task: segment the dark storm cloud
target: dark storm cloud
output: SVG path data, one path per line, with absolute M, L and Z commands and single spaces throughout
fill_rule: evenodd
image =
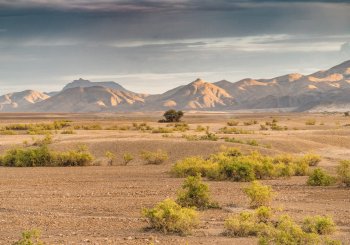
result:
M 111 80 L 121 78 L 140 77 L 139 80 L 129 81 L 141 87 L 137 89 L 142 92 L 142 78 L 146 89 L 154 86 L 147 86 L 155 77 L 174 82 L 190 82 L 176 79 L 189 79 L 189 74 L 195 73 L 195 77 L 205 73 L 207 79 L 220 79 L 224 78 L 234 81 L 244 77 L 266 77 L 283 73 L 292 69 L 313 68 L 326 68 L 339 61 L 337 54 L 342 44 L 349 42 L 350 32 L 350 4 L 346 1 L 315 1 L 272 0 L 268 1 L 248 0 L 125 0 L 121 1 L 65 0 L 0 0 L 0 84 L 8 83 L 8 87 L 23 84 L 23 88 L 28 88 L 30 84 L 40 84 L 44 87 L 51 83 L 62 85 L 75 76 L 90 77 L 95 79 L 107 77 Z M 172 81 L 167 74 L 171 74 Z

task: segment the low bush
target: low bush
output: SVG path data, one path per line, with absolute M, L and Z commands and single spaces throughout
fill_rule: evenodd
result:
M 224 227 L 225 225 L 225 232 L 224 234 L 228 236 L 238 237 L 242 237 L 253 236 L 257 235 L 259 230 L 257 224 L 256 218 L 253 212 L 241 212 L 240 214 L 233 216 L 232 216 L 225 220 Z
M 272 199 L 274 195 L 274 193 L 271 188 L 272 187 L 263 185 L 257 181 L 253 181 L 250 185 L 250 186 L 244 189 L 245 194 L 249 197 L 251 207 L 253 207 L 268 206 Z
M 219 129 L 219 133 L 226 134 L 252 134 L 253 132 L 251 131 L 238 128 L 232 127 L 233 128 L 226 127 L 224 127 Z
M 226 125 L 231 126 L 238 126 L 239 125 L 239 121 L 230 121 L 226 123 L 228 124 Z
M 281 215 L 276 224 L 272 225 L 266 226 L 265 230 L 259 234 L 259 239 L 258 244 L 261 245 L 292 245 L 290 244 L 297 245 L 308 245 L 319 244 L 321 239 L 317 234 L 309 233 L 304 232 L 300 226 L 292 220 L 290 216 L 286 215 Z
M 134 159 L 133 155 L 130 153 L 124 153 L 123 156 L 124 165 L 126 165 Z
M 115 161 L 116 157 L 115 154 L 109 151 L 108 150 L 105 154 L 106 157 L 108 161 L 108 165 L 111 166 L 112 166 Z
M 182 188 L 178 193 L 176 202 L 182 206 L 183 207 L 195 207 L 201 209 L 205 209 L 215 207 L 217 207 L 217 204 L 211 201 L 210 193 L 208 185 L 204 184 L 200 175 L 195 175 L 197 176 L 191 176 L 187 177 L 183 185 L 182 184 Z
M 336 226 L 332 218 L 328 216 L 316 216 L 312 217 L 306 217 L 303 222 L 302 227 L 303 230 L 308 233 L 314 233 L 322 235 L 335 233 Z
M 321 157 L 320 156 L 316 154 L 309 153 L 300 158 L 300 161 L 304 161 L 310 166 L 317 166 L 320 161 L 321 161 Z
M 316 124 L 316 119 L 308 119 L 305 123 L 305 125 L 311 126 Z
M 175 176 L 182 177 L 199 174 L 204 177 L 217 180 L 246 181 L 251 181 L 257 179 L 271 179 L 281 177 L 287 177 L 295 175 L 300 176 L 308 175 L 309 167 L 306 161 L 301 161 L 300 158 L 296 158 L 288 155 L 280 155 L 273 157 L 264 156 L 257 152 L 253 152 L 247 155 L 242 155 L 239 149 L 223 147 L 219 153 L 213 154 L 206 160 L 200 157 L 189 157 L 177 162 L 173 167 L 172 172 Z
M 350 160 L 342 160 L 337 168 L 337 173 L 339 181 L 343 184 L 348 187 L 350 187 Z
M 328 186 L 334 183 L 335 181 L 335 180 L 332 176 L 328 175 L 325 171 L 319 168 L 317 168 L 311 173 L 307 181 L 307 184 L 311 186 Z
M 225 230 L 224 234 L 228 236 L 239 237 L 255 236 L 265 231 L 268 227 L 268 223 L 272 216 L 272 212 L 271 208 L 262 206 L 255 210 L 250 212 L 246 211 L 240 213 L 232 216 L 225 220 L 224 227 L 225 225 Z
M 168 133 L 172 133 L 175 131 L 171 128 L 167 128 L 159 127 L 157 128 L 152 130 L 152 133 L 156 134 L 159 133 L 163 133 L 161 134 Z
M 206 128 L 205 127 L 201 125 L 197 125 L 196 130 L 196 132 L 202 132 L 206 131 Z
M 22 232 L 22 236 L 21 239 L 16 242 L 12 243 L 12 245 L 44 245 L 44 244 L 41 240 L 41 232 L 38 230 L 35 229 L 31 230 Z
M 88 165 L 93 161 L 93 157 L 87 150 L 83 149 L 73 150 L 65 152 L 58 152 L 52 151 L 48 149 L 47 145 L 43 145 L 35 148 L 17 148 L 9 150 L 2 156 L 0 158 L 0 165 L 4 166 L 13 167 L 25 167 L 48 166 L 83 166 Z
M 172 168 L 171 171 L 172 174 L 178 177 L 194 176 L 199 175 L 204 176 L 202 177 L 207 177 L 209 173 L 213 171 L 217 168 L 217 164 L 207 160 L 204 160 L 202 157 L 196 156 L 192 157 L 189 157 L 177 162 Z
M 72 129 L 66 129 L 68 130 L 64 130 L 60 133 L 63 134 L 75 134 L 75 131 Z
M 179 233 L 185 235 L 190 233 L 192 229 L 196 227 L 199 222 L 198 215 L 196 210 L 192 208 L 186 208 L 182 207 L 174 201 L 170 199 L 165 199 L 165 200 L 157 204 L 155 208 L 149 209 L 143 209 L 142 214 L 147 220 L 151 228 L 160 231 L 164 233 Z
M 166 152 L 162 150 L 158 150 L 154 152 L 148 151 L 142 151 L 141 154 L 141 158 L 144 159 L 147 163 L 148 164 L 160 164 L 167 160 L 169 158 L 167 152 Z

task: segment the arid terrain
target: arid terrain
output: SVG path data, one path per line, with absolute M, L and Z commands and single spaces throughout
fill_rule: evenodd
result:
M 336 167 L 340 160 L 350 159 L 350 117 L 345 117 L 343 113 L 321 114 L 302 113 L 278 114 L 235 114 L 214 112 L 210 113 L 186 113 L 182 120 L 189 125 L 190 130 L 159 133 L 148 130 L 142 131 L 134 128 L 133 123 L 145 123 L 154 128 L 162 127 L 166 129 L 166 124 L 157 122 L 161 117 L 161 113 L 107 114 L 0 114 L 0 128 L 10 124 L 50 123 L 56 120 L 69 120 L 73 133 L 63 135 L 61 130 L 53 131 L 53 142 L 49 145 L 50 149 L 61 151 L 72 149 L 81 144 L 85 144 L 94 156 L 93 166 L 77 167 L 38 167 L 30 168 L 0 167 L 0 244 L 10 244 L 19 239 L 22 231 L 36 228 L 41 230 L 43 241 L 48 244 L 239 244 L 257 244 L 257 238 L 233 238 L 222 235 L 224 228 L 224 220 L 232 213 L 236 213 L 249 208 L 248 200 L 242 190 L 249 183 L 224 181 L 205 181 L 209 186 L 213 197 L 220 205 L 221 209 L 211 209 L 200 212 L 200 224 L 190 236 L 166 235 L 159 232 L 145 230 L 147 222 L 141 215 L 142 208 L 149 208 L 168 197 L 174 198 L 184 179 L 172 177 L 169 172 L 175 162 L 189 156 L 206 156 L 219 151 L 221 145 L 239 147 L 243 152 L 258 151 L 269 156 L 284 153 L 299 155 L 311 152 L 321 155 L 322 159 L 318 166 L 335 175 Z M 330 237 L 341 240 L 345 244 L 350 244 L 350 189 L 336 185 L 325 187 L 315 187 L 306 185 L 307 176 L 296 176 L 289 178 L 280 178 L 272 180 L 263 180 L 262 183 L 270 185 L 277 194 L 271 205 L 281 212 L 289 214 L 298 221 L 309 215 L 331 215 L 337 225 L 337 231 Z M 0 154 L 11 148 L 28 144 L 45 136 L 17 133 L 0 135 Z M 163 163 L 158 165 L 147 164 L 139 157 L 142 150 L 155 151 L 159 149 L 166 151 L 170 158 Z M 220 137 L 217 141 L 203 140 L 192 141 L 182 135 L 202 135 L 206 133 L 197 131 L 198 124 Z M 219 129 L 227 126 L 227 122 L 233 120 L 239 122 L 237 128 L 249 131 L 249 134 L 221 134 Z M 260 130 L 260 125 L 275 119 L 284 130 Z M 124 153 L 131 153 L 135 158 L 124 166 L 122 157 Z M 117 155 L 112 165 L 108 166 L 107 151 Z M 243 143 L 226 142 L 221 137 L 233 137 Z M 95 129 L 87 131 L 77 126 L 95 125 Z M 253 120 L 258 122 L 251 125 L 243 124 Z M 314 122 L 313 125 L 305 125 L 309 121 Z M 248 144 L 252 139 L 256 144 Z

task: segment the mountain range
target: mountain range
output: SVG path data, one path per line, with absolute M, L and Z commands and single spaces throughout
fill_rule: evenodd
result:
M 295 74 L 289 74 L 269 79 L 255 79 L 247 78 L 236 82 L 232 82 L 224 80 L 212 83 L 207 82 L 201 79 L 197 79 L 189 84 L 174 88 L 162 94 L 152 95 L 137 93 L 127 90 L 119 84 L 114 82 L 96 82 L 80 79 L 67 84 L 61 91 L 45 93 L 29 90 L 7 94 L 0 96 L 0 112 L 109 112 L 118 111 L 122 112 L 131 111 L 160 111 L 172 108 L 184 110 L 227 111 L 237 110 L 250 111 L 350 111 L 350 60 L 326 70 L 317 72 L 309 75 Z

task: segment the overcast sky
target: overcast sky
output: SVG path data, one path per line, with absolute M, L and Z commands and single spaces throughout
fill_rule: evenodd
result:
M 210 82 L 225 79 L 234 82 L 246 77 L 259 78 L 268 78 L 294 72 L 308 74 L 320 69 L 326 69 L 350 58 L 350 5 L 348 0 L 340 1 L 303 1 L 273 0 L 269 1 L 247 0 L 107 0 L 100 1 L 85 0 L 0 0 L 0 94 L 27 89 L 35 89 L 41 91 L 52 91 L 61 89 L 65 84 L 80 77 L 94 81 L 116 81 L 128 89 L 138 92 L 155 93 L 163 92 L 178 85 L 189 83 L 199 77 Z

